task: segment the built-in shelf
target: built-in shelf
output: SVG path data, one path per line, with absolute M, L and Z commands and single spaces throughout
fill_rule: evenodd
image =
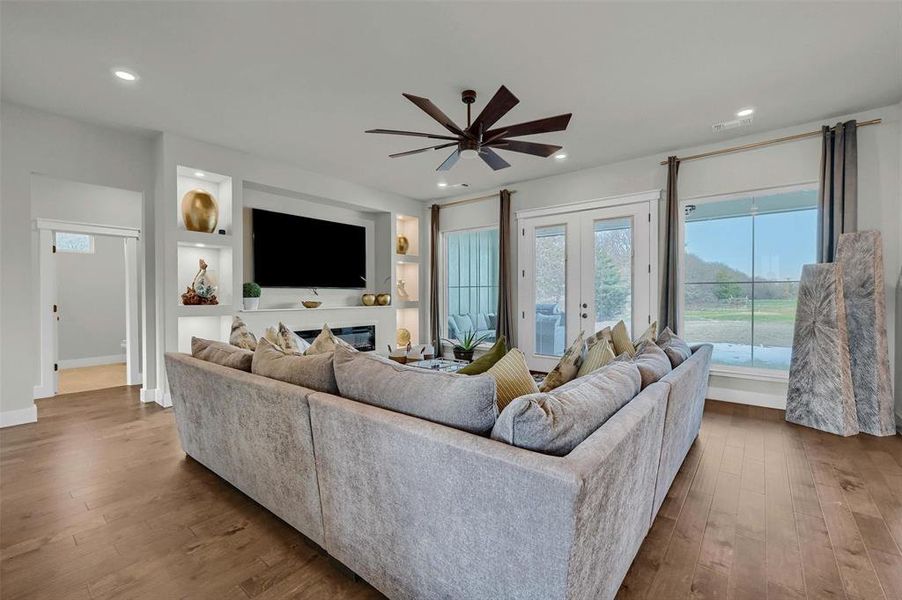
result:
M 266 312 L 300 312 L 323 311 L 350 310 L 355 310 L 364 309 L 368 310 L 379 309 L 389 309 L 394 307 L 391 305 L 375 305 L 371 306 L 361 305 L 353 306 L 322 306 L 317 308 L 295 307 L 271 308 L 261 308 L 254 310 L 247 310 L 241 309 L 237 312 L 247 313 Z
M 400 309 L 407 308 L 419 308 L 419 302 L 415 300 L 398 300 L 394 302 L 395 307 Z
M 419 257 L 410 255 L 404 255 L 396 254 L 396 262 L 400 264 L 419 264 Z
M 209 247 L 220 248 L 227 247 L 232 248 L 233 238 L 231 235 L 224 235 L 213 233 L 196 232 L 178 229 L 177 241 L 179 246 Z
M 183 305 L 179 304 L 176 308 L 176 316 L 181 317 L 222 316 L 232 314 L 234 308 L 229 304 L 205 305 Z

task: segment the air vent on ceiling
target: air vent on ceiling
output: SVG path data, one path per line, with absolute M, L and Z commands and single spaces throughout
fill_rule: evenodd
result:
M 732 120 L 716 123 L 712 125 L 712 133 L 718 133 L 733 129 L 751 126 L 753 120 L 752 116 L 748 116 Z

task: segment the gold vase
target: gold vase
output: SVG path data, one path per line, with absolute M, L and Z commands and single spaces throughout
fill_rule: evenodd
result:
M 200 232 L 213 233 L 218 222 L 218 203 L 211 193 L 201 189 L 193 189 L 186 193 L 182 199 L 181 204 L 182 216 L 187 230 Z
M 388 293 L 381 293 L 376 295 L 376 304 L 383 306 L 391 304 L 391 295 Z
M 376 298 L 375 294 L 369 293 L 364 293 L 361 298 L 363 305 L 368 306 L 373 306 L 376 302 Z
M 409 241 L 407 237 L 400 233 L 397 237 L 397 242 L 396 246 L 397 254 L 404 255 L 408 252 L 409 248 Z

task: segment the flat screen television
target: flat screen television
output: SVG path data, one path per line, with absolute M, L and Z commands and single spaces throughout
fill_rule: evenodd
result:
M 254 281 L 264 287 L 331 288 L 364 288 L 366 284 L 366 232 L 365 227 L 257 209 L 252 209 L 252 237 Z

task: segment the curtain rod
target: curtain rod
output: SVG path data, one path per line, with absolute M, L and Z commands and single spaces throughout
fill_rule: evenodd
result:
M 494 193 L 476 197 L 459 200 L 442 204 L 436 203 L 440 208 L 444 208 L 458 205 L 470 203 L 492 198 L 498 198 L 500 193 L 500 189 L 499 192 Z M 508 190 L 511 195 L 515 194 L 517 190 Z
M 782 143 L 821 135 L 822 130 L 817 130 L 808 132 L 737 146 L 684 157 L 677 159 L 681 162 L 700 159 L 718 155 L 738 152 Z M 856 127 L 861 127 L 880 124 L 883 120 L 879 118 L 870 120 L 858 122 Z M 663 160 L 659 164 L 663 166 L 668 164 L 668 160 Z

